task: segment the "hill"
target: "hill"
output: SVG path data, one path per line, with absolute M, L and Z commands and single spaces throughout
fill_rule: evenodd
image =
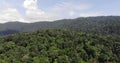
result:
M 10 29 L 6 30 L 0 31 L 0 36 L 13 34 L 18 33 L 19 33 L 19 32 L 15 30 L 11 30 Z
M 27 32 L 16 34 L 0 37 L 0 63 L 119 63 L 120 61 L 120 36 L 116 36 L 106 35 L 103 36 L 95 34 L 91 34 L 79 32 L 72 31 L 66 30 L 54 29 L 52 30 L 48 30 L 38 31 L 30 33 Z
M 9 29 L 16 30 L 21 32 L 28 31 L 34 31 L 38 30 L 51 29 L 66 29 L 76 31 L 80 32 L 78 31 L 84 32 L 96 34 L 107 34 L 116 35 L 120 35 L 120 16 L 99 16 L 97 17 L 88 17 L 84 18 L 84 17 L 73 19 L 67 19 L 59 20 L 51 22 L 46 22 L 48 21 L 44 22 L 28 23 L 15 22 L 11 22 L 2 24 L 0 24 L 0 30 L 4 30 Z

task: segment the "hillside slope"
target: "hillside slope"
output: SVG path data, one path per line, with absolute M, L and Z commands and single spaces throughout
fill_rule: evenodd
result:
M 98 17 L 90 17 L 82 18 L 84 17 L 73 19 L 67 19 L 59 20 L 52 22 L 41 22 L 31 23 L 27 24 L 29 23 L 12 22 L 7 23 L 3 24 L 0 24 L 0 30 L 4 30 L 9 29 L 16 30 L 21 32 L 22 30 L 22 32 L 25 31 L 33 31 L 47 29 L 65 29 L 77 31 L 80 32 L 78 31 L 90 33 L 101 34 L 109 34 L 116 35 L 120 35 L 120 16 L 100 16 Z
M 111 63 L 119 63 L 120 61 L 120 36 L 111 36 L 109 35 L 103 36 L 88 34 L 80 32 L 77 32 L 65 30 L 42 30 L 44 31 L 39 31 L 31 33 L 25 33 L 10 35 L 2 37 L 0 37 L 0 63 Z

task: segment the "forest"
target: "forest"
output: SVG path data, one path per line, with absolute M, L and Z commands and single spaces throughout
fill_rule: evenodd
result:
M 0 63 L 120 63 L 120 0 L 0 0 Z
M 1 36 L 0 39 L 0 63 L 119 63 L 120 61 L 120 36 L 118 35 L 109 35 L 111 34 L 103 35 L 90 33 L 84 32 L 73 31 L 65 29 L 48 29 L 46 30 L 40 30 L 33 32 L 23 32 L 9 35 Z
M 105 35 L 109 34 L 112 35 L 120 35 L 120 16 L 99 16 L 95 17 L 81 17 L 73 19 L 66 19 L 58 20 L 51 22 L 45 21 L 41 22 L 29 23 L 15 22 L 11 22 L 0 24 L 0 32 L 2 31 L 9 32 L 9 30 L 13 30 L 12 34 L 13 33 L 24 32 L 31 32 L 39 30 L 52 29 L 66 29 L 79 32 L 83 32 L 96 34 Z M 2 32 L 5 36 L 6 34 Z

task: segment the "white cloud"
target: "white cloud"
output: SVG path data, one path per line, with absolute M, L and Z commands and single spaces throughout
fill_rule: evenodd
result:
M 99 16 L 101 14 L 97 13 L 81 13 L 80 16 L 83 17 L 95 16 Z
M 25 20 L 26 20 L 30 22 L 34 22 L 43 21 L 52 21 L 56 19 L 58 19 L 58 15 L 54 14 L 47 13 L 41 14 L 37 13 L 39 14 L 35 13 L 34 12 L 32 16 L 32 13 L 28 14 L 25 18 Z
M 68 10 L 66 11 L 71 10 L 69 11 L 74 10 L 75 10 L 79 11 L 89 9 L 91 8 L 91 5 L 85 4 L 83 4 L 79 3 L 79 4 L 67 2 L 62 2 L 64 3 L 57 4 L 54 8 L 54 10 L 60 10 L 58 11 L 64 10 L 62 11 L 66 10 L 64 11 Z
M 62 14 L 61 16 L 65 16 L 62 18 L 69 18 L 80 17 L 78 16 L 81 11 L 87 10 L 91 8 L 92 6 L 89 4 L 77 3 L 67 2 L 63 2 L 58 4 L 57 4 L 53 7 L 52 11 L 56 12 L 57 13 L 61 13 L 58 15 Z M 76 13 L 77 11 L 77 15 Z M 65 14 L 63 14 L 63 13 L 64 13 Z
M 69 14 L 70 16 L 74 16 L 75 14 L 75 12 L 74 11 L 70 11 Z
M 45 12 L 38 8 L 37 4 L 37 0 L 25 0 L 23 4 L 23 7 L 26 8 L 26 12 L 25 17 L 24 19 L 29 22 L 33 22 L 42 21 L 51 21 L 57 19 L 58 19 L 58 15 L 54 13 L 50 12 Z
M 23 5 L 26 10 L 26 14 L 24 19 L 27 21 L 31 22 L 44 21 L 51 21 L 60 19 L 65 18 L 71 18 L 72 16 L 72 18 L 77 16 L 75 11 L 80 11 L 85 10 L 91 8 L 91 6 L 87 4 L 83 4 L 77 3 L 79 4 L 68 2 L 63 2 L 59 4 L 57 4 L 49 9 L 50 10 L 46 12 L 38 8 L 37 4 L 37 0 L 25 0 L 23 4 Z
M 26 22 L 28 23 L 42 21 L 52 21 L 65 18 L 71 18 L 78 17 L 78 13 L 75 12 L 82 11 L 86 10 L 90 8 L 91 8 L 91 6 L 87 4 L 82 4 L 78 3 L 78 4 L 75 3 L 65 2 L 58 4 L 54 5 L 56 6 L 50 7 L 50 9 L 46 11 L 41 10 L 43 9 L 38 8 L 38 4 L 37 6 L 38 1 L 36 0 L 24 0 L 24 3 L 23 1 L 22 5 L 25 9 L 25 15 L 23 16 L 17 9 L 10 7 L 6 8 L 6 9 L 1 11 L 0 14 L 0 21 L 1 23 L 15 21 Z
M 0 23 L 3 23 L 11 21 L 23 21 L 25 19 L 22 19 L 22 17 L 20 13 L 15 9 L 11 8 L 7 8 L 7 9 L 0 11 Z
M 23 4 L 23 7 L 26 8 L 26 14 L 29 15 L 39 14 L 40 15 L 44 14 L 44 11 L 41 11 L 41 9 L 38 9 L 37 4 L 37 0 L 25 0 Z
M 86 17 L 95 16 L 107 16 L 120 14 L 120 12 L 116 11 L 117 12 L 111 12 L 113 11 L 109 12 L 99 11 L 95 12 L 92 12 L 82 13 L 78 16 L 82 17 Z
M 25 0 L 23 4 L 23 6 L 27 9 L 32 10 L 36 10 L 37 8 L 37 0 Z
M 33 22 L 44 21 L 52 21 L 58 19 L 59 19 L 59 15 L 57 13 L 46 11 L 48 12 L 45 12 L 38 8 L 37 4 L 37 0 L 25 0 L 22 5 L 26 10 L 25 13 L 24 17 L 17 9 L 10 7 L 5 8 L 4 10 L 0 11 L 0 23 L 11 22 L 17 21 L 29 23 Z

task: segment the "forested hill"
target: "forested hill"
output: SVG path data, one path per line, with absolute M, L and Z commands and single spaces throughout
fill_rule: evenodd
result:
M 67 19 L 59 20 L 52 22 L 41 22 L 31 23 L 27 24 L 29 23 L 14 22 L 9 22 L 4 24 L 0 24 L 0 30 L 4 30 L 9 29 L 16 30 L 21 32 L 22 31 L 33 31 L 47 29 L 52 29 L 50 28 L 55 29 L 65 29 L 77 31 L 80 32 L 78 31 L 90 33 L 101 34 L 109 34 L 120 35 L 120 16 L 100 16 L 98 17 L 88 17 L 84 18 L 84 17 L 73 19 Z
M 119 63 L 120 61 L 120 36 L 112 36 L 110 35 L 100 36 L 96 34 L 95 35 L 91 34 L 81 33 L 83 32 L 77 32 L 65 30 L 45 30 L 43 31 L 39 31 L 31 33 L 26 32 L 18 34 L 11 35 L 0 37 L 0 63 Z
M 10 29 L 6 30 L 0 31 L 0 36 L 2 36 L 11 34 L 20 33 L 18 31 L 14 30 L 8 30 Z

